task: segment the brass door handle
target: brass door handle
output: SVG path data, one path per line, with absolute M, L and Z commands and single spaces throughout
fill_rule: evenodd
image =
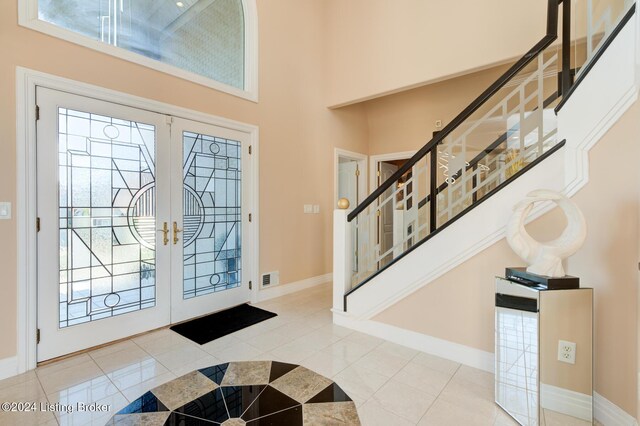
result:
M 167 221 L 163 223 L 163 228 L 156 231 L 161 232 L 163 232 L 163 244 L 166 245 L 168 244 L 169 240 L 168 236 L 169 230 Z
M 182 232 L 182 230 L 178 228 L 177 222 L 174 221 L 173 224 L 173 240 L 174 246 L 179 241 L 178 237 L 178 233 Z

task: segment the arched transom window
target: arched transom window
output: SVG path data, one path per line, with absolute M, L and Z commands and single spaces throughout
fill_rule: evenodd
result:
M 253 48 L 247 39 L 247 24 L 253 19 L 248 19 L 247 0 L 22 0 L 28 4 L 23 10 L 28 17 L 24 20 L 21 12 L 21 23 L 32 28 L 107 52 L 145 65 L 236 94 L 251 92 L 253 88 L 247 71 L 253 56 L 247 50 Z

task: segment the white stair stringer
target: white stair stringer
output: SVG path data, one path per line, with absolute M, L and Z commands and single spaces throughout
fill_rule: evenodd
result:
M 637 70 L 636 62 L 638 18 L 636 13 L 614 40 L 558 113 L 558 140 L 566 140 L 565 146 L 537 165 L 435 236 L 347 297 L 347 311 L 345 315 L 352 320 L 368 320 L 426 285 L 503 238 L 505 226 L 510 215 L 512 206 L 530 191 L 542 188 L 556 190 L 572 196 L 589 181 L 588 152 L 638 98 Z M 530 221 L 549 211 L 553 206 L 552 202 L 538 205 L 529 217 Z

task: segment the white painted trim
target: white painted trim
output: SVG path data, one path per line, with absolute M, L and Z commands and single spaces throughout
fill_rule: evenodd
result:
M 327 274 L 321 275 L 285 284 L 278 285 L 277 287 L 263 289 L 261 288 L 257 295 L 255 302 L 260 302 L 283 296 L 325 284 L 330 283 L 333 277 L 332 272 Z
M 367 194 L 367 184 L 368 168 L 367 161 L 369 157 L 367 155 L 346 150 L 339 148 L 334 148 L 334 197 L 333 199 L 334 203 L 338 201 L 339 175 L 339 159 L 342 158 L 358 161 L 358 166 L 360 171 L 360 175 L 358 178 L 359 191 L 358 192 L 358 197 L 361 203 L 366 198 Z M 335 203 L 331 208 L 336 208 Z M 356 206 L 351 206 L 349 207 L 353 208 Z
M 36 293 L 37 287 L 36 276 L 37 268 L 35 256 L 36 246 L 35 222 L 36 216 L 36 157 L 35 120 L 36 86 L 72 93 L 154 112 L 201 122 L 240 131 L 248 134 L 252 150 L 251 160 L 253 171 L 251 202 L 253 218 L 252 237 L 255 242 L 250 264 L 247 269 L 251 271 L 250 278 L 254 283 L 258 284 L 259 246 L 259 130 L 257 126 L 207 114 L 200 112 L 103 88 L 24 68 L 16 67 L 16 95 L 17 203 L 16 214 L 18 237 L 17 245 L 18 289 L 17 348 L 18 374 L 36 367 L 36 323 L 37 304 Z M 258 285 L 254 285 L 251 300 L 257 300 Z
M 15 375 L 19 374 L 18 363 L 18 359 L 17 355 L 12 357 L 6 358 L 0 360 L 0 380 L 15 376 Z
M 405 151 L 403 152 L 397 152 L 384 154 L 372 155 L 370 157 L 369 174 L 370 178 L 369 189 L 369 193 L 373 192 L 378 186 L 377 179 L 378 162 L 388 161 L 403 160 L 410 159 L 418 151 Z
M 17 254 L 17 344 L 18 374 L 36 367 L 36 333 L 37 323 L 36 319 L 37 309 L 36 279 L 37 275 L 36 250 L 36 233 L 35 229 L 36 213 L 36 161 L 35 138 L 36 134 L 35 85 L 31 82 L 30 74 L 18 68 L 16 86 L 16 157 L 17 161 L 16 168 L 17 181 L 16 190 Z
M 244 99 L 254 102 L 258 102 L 258 20 L 256 0 L 242 0 L 243 7 L 245 34 L 245 56 L 244 61 L 245 89 L 240 89 L 174 66 L 167 64 L 121 48 L 98 41 L 47 22 L 38 19 L 37 4 L 39 0 L 18 0 L 18 22 L 21 26 L 76 44 L 171 75 Z
M 542 408 L 551 410 L 563 414 L 591 422 L 593 417 L 593 396 L 546 384 L 540 382 L 540 404 Z
M 342 312 L 333 310 L 333 323 L 342 326 L 401 345 L 407 347 L 489 372 L 494 373 L 494 354 L 464 345 L 445 340 L 372 320 L 357 320 Z
M 339 209 L 333 210 L 333 277 L 332 306 L 334 310 L 341 312 L 345 311 L 344 295 L 351 289 L 351 277 L 353 272 L 354 250 L 353 224 L 346 219 L 351 210 Z
M 637 426 L 638 424 L 637 420 L 631 415 L 601 395 L 594 391 L 594 418 L 605 426 Z

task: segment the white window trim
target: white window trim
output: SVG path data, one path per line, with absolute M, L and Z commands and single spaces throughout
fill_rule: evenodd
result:
M 259 128 L 254 125 L 204 113 L 197 111 L 104 88 L 16 66 L 16 166 L 17 182 L 16 186 L 17 256 L 18 291 L 17 298 L 17 345 L 16 366 L 11 358 L 8 365 L 0 360 L 0 375 L 7 377 L 27 371 L 36 367 L 37 289 L 37 266 L 35 253 L 37 245 L 36 218 L 36 87 L 40 86 L 163 114 L 170 116 L 181 117 L 243 132 L 248 134 L 252 148 L 251 163 L 252 172 L 250 201 L 254 224 L 249 231 L 254 242 L 249 268 L 252 272 L 250 278 L 253 283 L 259 283 L 259 267 L 260 251 L 259 230 L 260 226 L 259 197 Z M 251 302 L 257 302 L 259 286 L 255 285 L 251 292 Z
M 82 35 L 55 25 L 38 19 L 38 0 L 18 0 L 18 22 L 21 26 L 73 43 L 165 73 L 174 76 L 244 99 L 258 103 L 258 26 L 256 0 L 242 0 L 244 17 L 245 39 L 245 56 L 244 61 L 245 89 L 240 89 L 197 74 L 144 56 Z

